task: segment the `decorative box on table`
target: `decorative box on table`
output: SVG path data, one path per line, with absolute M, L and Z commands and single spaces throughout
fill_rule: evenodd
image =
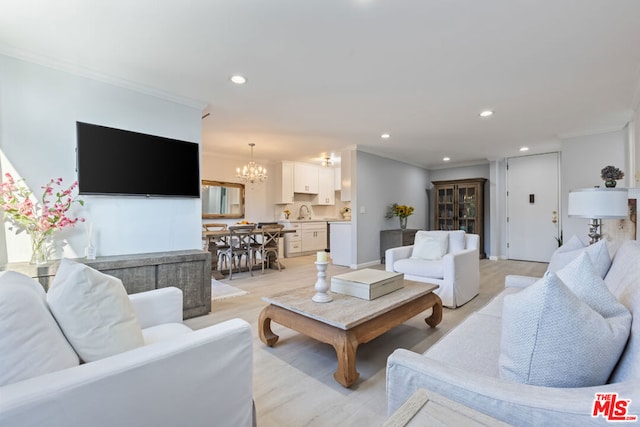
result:
M 357 297 L 366 300 L 371 300 L 379 297 L 399 289 L 403 287 L 404 275 L 399 273 L 373 269 L 363 269 L 331 277 L 331 292 Z

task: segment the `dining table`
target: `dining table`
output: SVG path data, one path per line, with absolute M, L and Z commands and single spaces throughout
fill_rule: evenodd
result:
M 228 229 L 226 230 L 202 230 L 202 237 L 206 244 L 205 248 L 209 248 L 211 243 L 217 244 L 219 243 L 226 244 L 231 235 Z M 211 260 L 211 269 L 212 277 L 218 280 L 223 278 L 228 274 L 228 270 L 223 270 L 219 268 L 217 254 L 212 253 Z M 250 233 L 253 239 L 254 238 L 262 235 L 262 229 L 256 226 Z M 266 260 L 268 268 L 277 268 L 274 262 L 274 257 L 271 256 Z M 295 229 L 281 229 L 280 234 L 294 233 L 298 230 Z M 243 267 L 240 271 L 248 271 L 247 267 Z M 281 262 L 280 264 L 281 268 L 286 268 Z

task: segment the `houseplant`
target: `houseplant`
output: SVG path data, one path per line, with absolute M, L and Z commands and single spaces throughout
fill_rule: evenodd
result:
M 69 215 L 69 211 L 74 202 L 84 206 L 84 201 L 72 195 L 78 184 L 77 180 L 66 189 L 62 188 L 62 178 L 52 179 L 42 187 L 43 193 L 39 204 L 33 201 L 33 193 L 23 184 L 23 180 L 16 181 L 10 173 L 6 173 L 0 188 L 0 208 L 3 212 L 5 220 L 11 223 L 10 229 L 16 229 L 17 234 L 24 231 L 31 237 L 32 253 L 31 263 L 38 264 L 46 263 L 48 259 L 48 249 L 46 245 L 47 239 L 57 231 L 69 226 L 73 226 L 79 221 L 84 222 L 84 218 L 78 218 Z
M 394 203 L 389 206 L 387 211 L 386 218 L 389 219 L 396 215 L 399 219 L 401 229 L 406 229 L 408 216 L 412 215 L 414 210 L 413 206 L 402 205 L 396 204 L 398 203 Z
M 611 188 L 616 187 L 617 181 L 624 177 L 624 172 L 617 168 L 609 165 L 601 170 L 601 177 L 605 182 L 605 186 Z

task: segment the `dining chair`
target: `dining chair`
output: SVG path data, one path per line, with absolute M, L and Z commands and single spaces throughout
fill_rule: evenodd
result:
M 233 269 L 237 262 L 238 273 L 240 272 L 241 260 L 244 255 L 245 257 L 245 263 L 252 277 L 252 259 L 251 236 L 254 232 L 255 224 L 250 224 L 248 225 L 237 225 L 228 227 L 229 233 L 229 238 L 228 242 L 229 248 L 224 251 L 225 254 L 229 259 L 231 263 L 229 267 L 229 279 L 232 280 Z
M 269 263 L 269 254 L 273 254 L 274 258 L 273 262 L 277 262 L 278 270 L 281 271 L 281 265 L 279 259 L 279 243 L 282 229 L 284 228 L 284 224 L 275 224 L 273 225 L 269 225 L 263 226 L 261 235 L 262 237 L 260 251 L 260 256 L 262 263 L 262 274 L 264 274 L 265 263 Z
M 210 236 L 203 236 L 203 240 L 205 241 L 205 249 L 212 253 L 212 260 L 215 259 L 216 263 L 215 267 L 219 270 L 222 270 L 223 263 L 228 263 L 228 260 L 226 256 L 226 249 L 228 249 L 227 236 L 216 237 Z M 226 231 L 228 226 L 226 223 L 204 223 L 202 225 L 204 231 Z

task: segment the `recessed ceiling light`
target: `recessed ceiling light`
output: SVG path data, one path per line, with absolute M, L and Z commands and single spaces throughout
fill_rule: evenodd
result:
M 247 81 L 248 80 L 244 77 L 240 75 L 232 75 L 230 79 L 233 83 L 241 85 L 246 83 Z
M 384 139 L 388 139 L 390 138 L 390 134 L 388 133 L 383 133 L 382 135 L 381 133 L 381 138 Z
M 493 115 L 493 111 L 491 110 L 485 110 L 479 113 L 480 117 L 489 117 Z
M 529 150 L 529 147 L 521 147 L 519 150 L 519 151 L 524 152 Z
M 450 161 L 450 158 L 448 157 L 444 157 L 442 160 L 446 162 Z

